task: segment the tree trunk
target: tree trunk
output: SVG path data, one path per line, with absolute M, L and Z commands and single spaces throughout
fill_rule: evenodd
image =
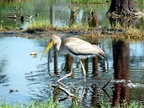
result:
M 125 80 L 129 79 L 129 53 L 130 55 L 129 49 L 129 45 L 124 41 L 120 40 L 116 41 L 114 39 L 113 44 L 113 57 L 114 65 L 113 63 L 114 67 L 114 75 L 115 79 L 127 79 Z
M 124 41 L 120 40 L 116 41 L 117 40 L 113 40 L 113 57 L 114 65 L 113 63 L 114 69 L 114 76 L 115 80 L 119 80 L 120 81 L 114 84 L 115 85 L 113 91 L 113 97 L 112 106 L 114 106 L 121 107 L 121 103 L 125 102 L 124 106 L 122 107 L 127 107 L 128 103 L 129 105 L 130 92 L 130 88 L 124 85 L 127 85 L 128 83 L 130 71 L 129 70 L 130 59 L 129 56 L 130 53 L 129 44 L 128 44 Z M 124 82 L 121 80 L 125 80 L 125 82 Z
M 119 15 L 130 16 L 134 14 L 135 13 L 141 12 L 136 8 L 134 1 L 135 0 L 112 0 L 110 8 L 107 13 L 114 13 Z

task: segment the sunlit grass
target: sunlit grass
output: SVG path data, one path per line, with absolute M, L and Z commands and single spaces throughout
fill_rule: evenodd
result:
M 28 29 L 41 29 L 45 30 L 48 29 L 52 29 L 53 27 L 50 23 L 50 21 L 48 20 L 43 20 L 39 19 L 37 20 L 33 20 L 29 26 L 28 25 Z
M 52 99 L 42 102 L 37 101 L 31 102 L 28 104 L 27 105 L 23 103 L 19 104 L 18 103 L 13 105 L 10 104 L 5 102 L 1 102 L 0 104 L 0 108 L 57 108 L 57 104 L 53 102 L 53 99 Z
M 27 29 L 35 29 L 50 30 L 66 30 L 67 31 L 71 30 L 78 31 L 83 31 L 81 30 L 86 31 L 90 29 L 92 29 L 87 25 L 81 23 L 75 24 L 74 24 L 70 26 L 55 27 L 51 24 L 50 25 L 50 21 L 48 20 L 42 20 L 38 19 L 40 20 L 35 20 L 31 22 L 31 23 L 28 27 Z
M 79 4 L 88 3 L 105 3 L 107 1 L 103 0 L 71 0 L 72 3 L 81 3 Z
M 69 0 L 73 3 L 104 3 L 109 0 Z M 143 2 L 143 0 L 133 0 L 136 2 Z
M 30 104 L 25 105 L 24 103 L 20 104 L 17 104 L 13 105 L 3 102 L 0 103 L 0 108 L 68 108 L 65 106 L 59 106 L 61 105 L 54 103 L 56 102 L 53 102 L 52 98 L 51 100 L 42 102 L 37 102 L 37 101 L 29 103 Z M 131 103 L 128 105 L 127 106 L 124 102 L 123 104 L 119 104 L 119 106 L 116 106 L 112 108 L 143 108 L 143 105 L 137 102 L 133 102 Z M 101 108 L 109 108 L 113 107 L 110 105 L 112 104 L 104 103 L 100 103 L 102 104 L 98 104 L 98 106 L 94 106 L 91 108 L 97 108 L 99 106 Z M 73 102 L 71 106 L 71 108 L 82 108 L 82 107 L 80 104 L 79 106 L 77 102 Z
M 99 105 L 101 106 L 101 108 L 143 108 L 143 105 L 137 102 L 131 102 L 129 105 L 125 103 L 117 104 L 119 105 L 115 106 L 112 107 L 112 105 L 103 103 Z

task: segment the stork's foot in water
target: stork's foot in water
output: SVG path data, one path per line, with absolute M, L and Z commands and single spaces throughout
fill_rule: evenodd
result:
M 65 78 L 68 77 L 72 76 L 73 72 L 71 71 L 70 73 L 56 81 L 59 82 Z

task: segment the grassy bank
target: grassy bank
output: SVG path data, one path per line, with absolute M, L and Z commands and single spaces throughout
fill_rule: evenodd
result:
M 51 101 L 37 102 L 32 102 L 27 105 L 26 105 L 22 103 L 23 104 L 17 104 L 13 105 L 3 102 L 0 103 L 0 108 L 68 108 L 64 106 L 59 106 L 59 105 L 53 102 L 53 100 L 49 100 Z M 114 108 L 143 108 L 144 106 L 141 104 L 136 102 L 132 102 L 134 103 L 129 103 L 131 104 L 127 105 L 124 103 L 116 107 L 113 107 Z M 103 104 L 99 104 L 98 106 L 93 106 L 90 108 L 98 108 L 96 107 L 105 108 L 111 108 L 112 106 L 109 104 L 101 103 Z M 72 103 L 71 108 L 81 108 L 83 107 L 77 104 L 79 103 L 76 102 L 74 103 Z

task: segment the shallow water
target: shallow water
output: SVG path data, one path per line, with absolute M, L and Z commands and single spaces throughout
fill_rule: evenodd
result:
M 33 100 L 39 100 L 43 101 L 49 99 L 53 94 L 55 100 L 59 100 L 67 96 L 64 92 L 58 93 L 54 88 L 60 84 L 55 81 L 61 77 L 67 74 L 64 68 L 66 60 L 65 61 L 65 56 L 58 56 L 58 72 L 54 71 L 54 63 L 53 50 L 51 50 L 51 57 L 48 61 L 47 54 L 40 62 L 40 57 L 46 46 L 50 38 L 42 39 L 29 39 L 18 37 L 1 37 L 0 40 L 0 89 L 0 101 L 6 101 L 12 103 L 18 102 L 19 103 L 23 102 L 27 103 Z M 91 106 L 97 104 L 101 100 L 108 102 L 112 102 L 114 93 L 114 88 L 117 80 L 112 80 L 105 89 L 107 93 L 101 88 L 111 79 L 109 78 L 114 77 L 113 57 L 112 48 L 112 39 L 102 39 L 100 45 L 104 50 L 107 56 L 106 62 L 100 59 L 98 65 L 98 75 L 92 74 L 92 64 L 91 59 L 88 60 L 88 64 L 86 90 L 86 94 L 85 94 L 81 104 L 83 106 Z M 130 71 L 128 79 L 132 82 L 123 84 L 131 91 L 127 92 L 130 101 L 139 101 L 143 102 L 144 98 L 143 94 L 144 86 L 144 56 L 143 58 L 144 52 L 143 48 L 144 42 L 142 41 L 136 41 L 138 42 L 133 42 L 129 45 L 130 51 L 130 64 L 129 71 Z M 80 100 L 84 86 L 83 83 L 83 73 L 79 64 L 79 60 L 76 60 L 73 67 L 74 69 L 74 75 L 61 81 L 76 89 L 75 92 L 71 89 L 72 93 L 77 95 L 79 99 L 76 101 L 80 101 Z M 74 98 L 69 99 L 61 102 L 61 106 L 70 106 Z M 29 54 L 35 50 L 38 52 L 37 57 L 33 57 Z M 17 92 L 8 93 L 11 91 L 8 89 L 19 90 Z M 48 64 L 46 64 L 50 61 L 49 67 Z M 71 90 L 67 87 L 66 88 L 67 90 Z M 120 78 L 119 81 L 123 81 Z M 128 84 L 130 85 L 128 88 Z

